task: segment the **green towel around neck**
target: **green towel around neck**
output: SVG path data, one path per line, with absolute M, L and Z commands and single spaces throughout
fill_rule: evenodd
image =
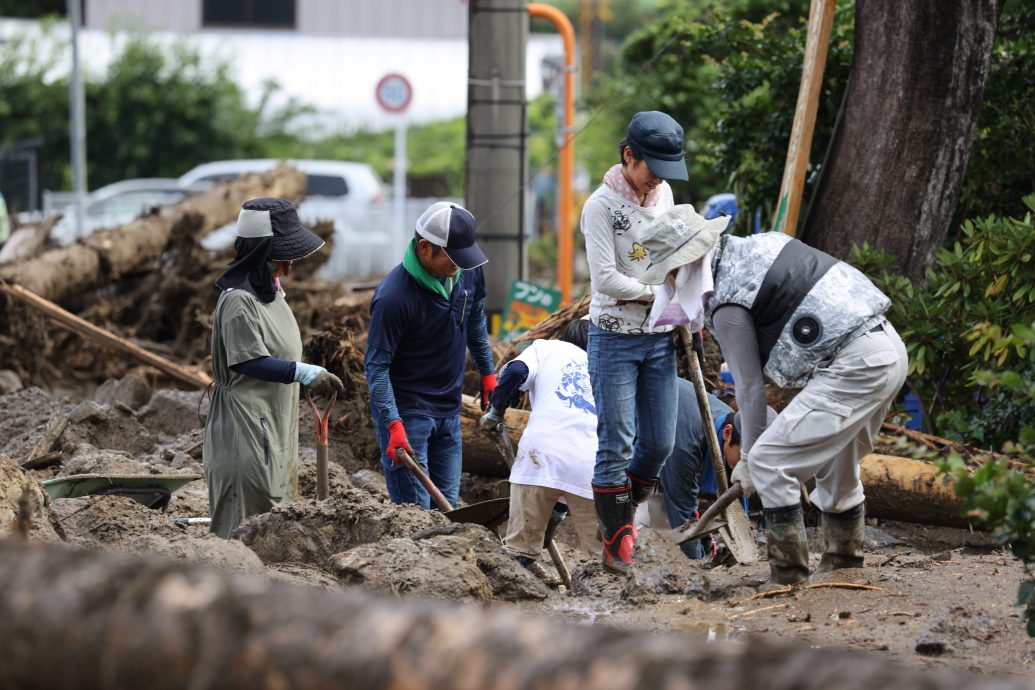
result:
M 406 271 L 410 275 L 428 290 L 441 296 L 448 301 L 450 294 L 457 278 L 462 270 L 458 268 L 455 274 L 441 281 L 432 276 L 421 264 L 416 252 L 416 239 L 412 239 L 403 257 L 403 266 Z

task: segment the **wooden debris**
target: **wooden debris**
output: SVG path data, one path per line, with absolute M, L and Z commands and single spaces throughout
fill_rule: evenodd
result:
M 193 370 L 149 352 L 121 337 L 113 334 L 67 311 L 21 286 L 0 283 L 0 291 L 21 301 L 40 311 L 66 329 L 103 345 L 125 352 L 133 357 L 153 366 L 175 378 L 188 384 L 203 389 L 211 383 L 212 379 L 207 373 Z
M 39 455 L 34 455 L 19 464 L 22 468 L 28 470 L 35 470 L 42 469 L 61 462 L 63 458 L 63 450 L 55 450 Z
M 745 601 L 751 601 L 796 593 L 804 589 L 836 588 L 862 590 L 875 591 L 883 591 L 883 588 L 878 586 L 846 582 L 824 582 L 822 583 L 814 583 L 803 585 L 794 585 L 758 593 L 750 597 Z

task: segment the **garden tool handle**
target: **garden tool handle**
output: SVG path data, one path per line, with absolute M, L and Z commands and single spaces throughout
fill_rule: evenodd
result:
M 454 509 L 453 507 L 445 496 L 434 484 L 430 478 L 403 447 L 396 449 L 396 457 L 414 474 L 431 496 L 433 501 L 440 511 L 446 513 Z
M 705 428 L 705 433 L 709 446 L 717 487 L 720 492 L 725 492 L 729 486 L 726 474 L 725 465 L 720 451 L 714 422 L 711 413 L 701 365 L 692 347 L 692 334 L 686 326 L 680 325 L 677 330 L 688 361 L 688 365 L 700 409 L 700 415 Z
M 695 524 L 687 531 L 681 534 L 677 543 L 682 544 L 693 540 L 710 531 L 709 527 L 726 508 L 743 495 L 743 491 L 740 483 L 736 482 L 714 501 Z
M 329 493 L 329 423 L 331 411 L 335 404 L 337 397 L 336 391 L 331 394 L 329 403 L 322 414 L 314 402 L 307 387 L 305 387 L 305 398 L 315 418 L 316 425 L 317 453 L 316 481 L 317 487 L 317 500 L 323 500 L 327 498 Z

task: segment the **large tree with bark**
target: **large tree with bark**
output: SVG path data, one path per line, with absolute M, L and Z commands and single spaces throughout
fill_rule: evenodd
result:
M 996 25 L 1001 7 L 1000 0 L 918 0 L 905 3 L 858 0 L 856 7 L 854 59 L 842 113 L 801 236 L 808 243 L 841 258 L 848 258 L 853 244 L 869 243 L 894 257 L 898 273 L 920 280 L 947 236 L 962 186 L 989 70 Z

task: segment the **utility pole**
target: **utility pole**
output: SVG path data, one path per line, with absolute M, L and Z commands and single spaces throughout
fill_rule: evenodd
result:
M 526 0 L 469 0 L 469 66 L 465 185 L 467 206 L 478 223 L 478 242 L 490 260 L 486 274 L 487 288 L 486 309 L 490 312 L 500 312 L 512 279 L 526 276 L 525 223 L 527 163 L 526 158 L 526 111 L 525 66 L 528 20 Z
M 83 205 L 87 189 L 85 113 L 85 101 L 79 59 L 78 32 L 81 23 L 80 0 L 67 0 L 67 9 L 71 30 L 72 61 L 70 79 L 70 134 L 75 216 L 75 233 L 77 237 L 82 237 Z

